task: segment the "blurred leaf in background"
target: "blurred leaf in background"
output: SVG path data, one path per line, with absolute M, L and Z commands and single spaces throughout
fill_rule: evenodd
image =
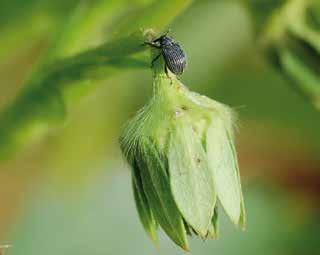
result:
M 254 1 L 248 0 L 248 6 L 258 11 L 256 12 L 252 11 L 254 19 L 258 25 L 256 31 L 259 37 L 262 48 L 268 56 L 270 61 L 279 72 L 291 83 L 298 93 L 313 103 L 315 107 L 319 109 L 320 87 L 320 71 L 319 67 L 320 57 L 320 29 L 319 25 L 320 15 L 320 3 L 316 0 L 299 0 L 277 1 L 271 1 L 271 4 L 266 1 Z M 272 11 L 266 11 L 268 5 Z

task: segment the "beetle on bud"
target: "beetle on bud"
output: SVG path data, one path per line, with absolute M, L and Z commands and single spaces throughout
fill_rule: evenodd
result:
M 187 57 L 185 53 L 181 47 L 179 43 L 175 42 L 169 35 L 168 37 L 168 32 L 164 35 L 163 35 L 156 39 L 151 42 L 146 42 L 144 43 L 160 50 L 160 52 L 152 61 L 152 67 L 156 61 L 161 57 L 159 56 L 163 56 L 165 63 L 165 70 L 167 74 L 168 72 L 168 68 L 173 74 L 177 75 L 181 75 L 184 71 L 187 65 Z
M 245 227 L 245 213 L 237 161 L 234 145 L 234 113 L 229 107 L 209 98 L 190 91 L 170 71 L 167 75 L 163 69 L 163 60 L 159 60 L 153 69 L 154 73 L 153 80 L 154 92 L 152 98 L 125 127 L 120 138 L 121 149 L 132 168 L 133 189 L 137 208 L 142 223 L 149 236 L 156 242 L 157 238 L 157 229 L 159 225 L 171 239 L 184 250 L 188 250 L 188 244 L 187 235 L 195 234 L 204 239 L 209 238 L 216 238 L 218 233 L 218 217 L 217 210 L 220 205 L 234 224 Z

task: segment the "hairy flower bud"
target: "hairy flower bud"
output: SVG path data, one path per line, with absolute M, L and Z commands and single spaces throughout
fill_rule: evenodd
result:
M 161 59 L 155 67 L 153 80 L 154 90 L 152 98 L 125 127 L 120 138 L 121 149 L 132 169 L 134 196 L 141 221 L 148 235 L 155 241 L 157 240 L 157 229 L 159 225 L 172 240 L 183 249 L 188 250 L 187 234 L 194 234 L 204 238 L 216 238 L 218 233 L 218 219 L 217 208 L 221 205 L 234 224 L 244 227 L 245 223 L 245 214 L 235 149 L 233 144 L 234 130 L 234 115 L 232 110 L 227 106 L 203 96 L 189 90 L 171 73 L 166 74 L 163 70 L 163 63 Z

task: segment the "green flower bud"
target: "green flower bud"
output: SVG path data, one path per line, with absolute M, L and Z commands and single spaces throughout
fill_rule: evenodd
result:
M 234 136 L 234 113 L 229 107 L 206 97 L 190 91 L 171 73 L 165 74 L 162 59 L 154 66 L 154 75 L 153 79 L 154 93 L 151 99 L 125 127 L 120 138 L 121 149 L 132 169 L 133 188 L 137 209 L 142 223 L 150 238 L 157 243 L 157 229 L 159 225 L 171 239 L 184 250 L 188 250 L 187 234 L 195 234 L 204 239 L 209 238 L 216 238 L 218 234 L 218 219 L 217 208 L 221 205 L 234 224 L 244 227 L 245 223 L 245 215 L 236 154 L 233 142 Z

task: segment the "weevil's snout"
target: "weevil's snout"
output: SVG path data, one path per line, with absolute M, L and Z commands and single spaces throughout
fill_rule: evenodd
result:
M 160 48 L 161 47 L 161 43 L 160 42 L 155 40 L 156 41 L 146 41 L 141 45 L 145 46 L 149 46 L 157 48 Z

